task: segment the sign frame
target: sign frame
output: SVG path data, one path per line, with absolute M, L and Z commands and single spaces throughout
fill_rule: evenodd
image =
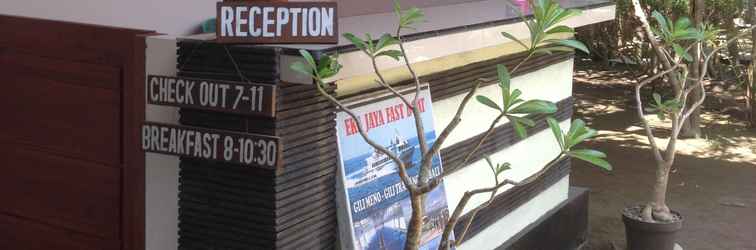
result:
M 216 3 L 216 42 L 221 43 L 275 44 L 338 44 L 339 40 L 338 19 L 338 10 L 336 2 L 315 1 L 299 2 L 267 1 L 224 1 Z M 234 17 L 238 16 L 244 17 L 245 15 L 235 8 L 244 7 L 249 10 L 253 7 L 258 7 L 259 12 L 252 21 L 255 23 L 266 24 L 259 27 L 255 26 L 253 30 L 260 35 L 249 36 L 249 14 L 244 18 L 231 18 L 230 27 L 235 31 L 233 36 L 224 33 L 224 25 L 228 25 L 223 18 L 223 11 L 224 7 L 232 7 L 231 13 Z M 278 18 L 279 8 L 290 8 L 299 9 L 299 12 L 286 11 L 286 23 L 280 25 L 276 22 L 284 20 Z M 265 14 L 263 8 L 274 7 L 269 17 L 270 23 L 266 23 L 264 19 Z M 310 18 L 317 13 L 320 21 L 313 31 L 309 21 L 318 19 Z M 324 23 L 327 18 L 331 20 L 330 25 L 331 29 L 326 31 Z M 303 36 L 301 32 L 322 34 L 331 33 L 326 35 L 312 36 L 308 34 Z M 311 9 L 305 13 L 313 13 L 309 17 L 300 10 L 303 8 Z M 321 14 L 321 10 L 327 10 L 328 18 Z M 244 37 L 237 35 L 239 30 L 243 30 Z M 246 20 L 246 23 L 238 23 L 239 19 Z M 267 27 L 272 27 L 272 31 L 268 32 Z M 314 7 L 319 11 L 312 11 Z M 293 28 L 300 27 L 299 31 Z M 273 36 L 264 36 L 271 33 Z
M 258 116 L 274 118 L 276 115 L 276 108 L 278 87 L 273 84 L 251 83 L 195 78 L 158 75 L 148 75 L 145 83 L 147 104 L 170 106 L 196 109 L 226 113 Z M 152 79 L 161 78 L 168 80 L 172 80 L 178 85 L 179 79 L 183 81 L 184 89 L 187 89 L 186 84 L 192 83 L 191 91 L 187 90 L 183 92 L 190 92 L 192 104 L 180 103 L 183 102 L 178 100 L 170 101 L 153 99 L 153 94 L 159 95 L 157 99 L 163 99 L 160 95 L 160 86 L 157 86 L 157 93 L 154 93 Z M 209 100 L 207 105 L 203 105 L 201 99 L 203 88 L 211 94 L 215 94 L 215 97 L 206 97 L 206 99 L 215 100 L 216 106 L 211 105 Z M 177 96 L 179 91 L 178 86 L 174 89 Z M 164 84 L 169 84 L 160 82 L 157 85 Z M 205 82 L 207 87 L 202 87 Z M 183 99 L 188 98 L 184 94 Z M 247 107 L 247 109 L 239 108 L 241 107 Z M 178 99 L 176 98 L 166 98 L 169 99 Z
M 142 150 L 146 152 L 178 156 L 210 161 L 228 163 L 263 169 L 278 170 L 282 168 L 283 151 L 281 138 L 276 136 L 212 129 L 190 126 L 169 124 L 154 122 L 144 122 L 140 128 L 141 132 Z M 163 144 L 167 142 L 169 145 L 165 148 L 170 148 L 170 139 L 163 141 L 162 128 L 166 128 L 169 132 L 172 129 L 198 132 L 203 133 L 202 139 L 206 134 L 213 138 L 213 135 L 218 135 L 218 138 L 213 149 L 216 153 L 209 153 L 218 157 L 212 158 L 192 155 L 189 151 L 193 147 L 197 147 L 196 143 L 192 146 L 183 146 L 187 148 L 187 152 L 183 153 L 171 152 L 171 150 L 163 150 Z M 270 149 L 270 143 L 275 144 L 273 164 L 263 165 L 258 163 L 261 159 L 255 157 L 256 147 Z M 249 148 L 249 144 L 253 146 L 252 152 L 251 163 L 245 163 L 241 152 L 246 151 L 241 147 Z M 158 138 L 154 138 L 154 131 L 151 127 L 155 127 L 161 130 Z M 231 160 L 224 159 L 224 154 L 227 150 L 231 150 Z M 153 142 L 157 139 L 160 144 L 157 148 L 153 147 Z M 227 139 L 230 139 L 232 145 L 230 149 L 227 148 Z M 199 154 L 203 154 L 205 147 L 213 148 L 208 145 L 201 145 L 203 148 Z M 145 139 L 145 132 L 150 133 L 149 139 Z M 262 158 L 263 162 L 269 161 L 271 157 Z M 262 154 L 269 154 L 261 157 L 269 156 L 272 151 L 267 151 Z M 198 154 L 196 150 L 191 153 Z

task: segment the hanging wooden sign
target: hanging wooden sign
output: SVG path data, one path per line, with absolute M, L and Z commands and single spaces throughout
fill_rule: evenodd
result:
M 281 146 L 279 137 L 265 135 L 240 133 L 183 126 L 170 125 L 157 123 L 145 123 L 142 127 L 142 147 L 144 151 L 188 157 L 239 164 L 269 169 L 276 169 L 280 164 Z
M 255 1 L 226 1 L 217 3 L 216 30 L 216 41 L 222 43 L 263 43 L 270 44 L 303 43 L 323 44 L 328 43 L 338 43 L 338 25 L 337 6 L 336 2 L 277 2 Z
M 277 89 L 275 85 L 235 82 L 167 76 L 149 75 L 147 83 L 147 100 L 149 104 L 164 105 L 232 113 L 270 117 L 275 117 L 275 98 Z

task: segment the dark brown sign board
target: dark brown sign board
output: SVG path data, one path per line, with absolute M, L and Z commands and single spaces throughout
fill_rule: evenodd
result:
M 220 43 L 245 43 L 268 44 L 333 44 L 338 43 L 338 19 L 336 2 L 283 2 L 261 1 L 226 1 L 217 3 L 216 30 L 216 41 Z
M 229 113 L 275 117 L 275 98 L 277 89 L 275 85 L 265 84 L 234 82 L 180 77 L 149 75 L 147 81 L 147 100 L 149 104 L 164 105 L 215 111 Z
M 279 137 L 265 135 L 241 133 L 185 126 L 181 126 L 147 122 L 142 125 L 142 147 L 145 152 L 150 152 L 232 163 L 268 169 L 277 169 L 280 165 L 281 146 Z

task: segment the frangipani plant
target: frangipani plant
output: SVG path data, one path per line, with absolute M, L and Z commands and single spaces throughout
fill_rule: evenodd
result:
M 577 10 L 564 10 L 555 2 L 548 0 L 539 0 L 535 3 L 533 19 L 522 17 L 531 33 L 529 45 L 506 32 L 501 35 L 525 47 L 528 56 L 521 60 L 511 72 L 503 65 L 497 65 L 498 86 L 501 91 L 501 98 L 496 101 L 482 95 L 475 95 L 481 82 L 476 82 L 463 98 L 452 120 L 441 132 L 433 145 L 427 145 L 422 122 L 416 105 L 421 83 L 409 60 L 401 37 L 403 31 L 409 29 L 422 20 L 424 16 L 421 10 L 416 8 L 402 10 L 397 1 L 394 6 L 398 24 L 395 34 L 384 34 L 375 39 L 368 33 L 362 38 L 350 33 L 342 35 L 366 56 L 374 70 L 377 84 L 390 92 L 412 110 L 421 156 L 420 169 L 416 183 L 407 173 L 408 166 L 391 151 L 370 138 L 354 111 L 342 104 L 339 99 L 326 91 L 328 84 L 325 80 L 337 74 L 341 67 L 335 55 L 324 55 L 316 60 L 307 50 L 299 50 L 305 62 L 298 62 L 291 65 L 292 69 L 313 78 L 320 94 L 324 96 L 341 110 L 351 116 L 357 124 L 358 131 L 362 138 L 376 150 L 389 156 L 399 170 L 399 175 L 410 196 L 412 212 L 407 232 L 405 249 L 418 249 L 424 215 L 423 202 L 425 195 L 443 182 L 443 176 L 431 178 L 429 174 L 433 156 L 439 153 L 444 142 L 462 120 L 462 116 L 465 108 L 473 97 L 481 104 L 496 110 L 497 114 L 482 137 L 478 139 L 474 148 L 465 154 L 465 159 L 461 164 L 466 164 L 493 132 L 503 117 L 508 119 L 519 137 L 527 137 L 527 127 L 532 127 L 537 123 L 528 116 L 536 114 L 552 114 L 558 109 L 554 103 L 543 100 L 525 100 L 521 98 L 522 91 L 511 86 L 511 74 L 516 73 L 520 66 L 534 55 L 576 49 L 587 51 L 581 43 L 571 39 L 554 38 L 553 34 L 571 35 L 574 31 L 569 27 L 558 24 L 566 19 L 579 14 Z M 486 157 L 487 161 L 491 167 L 495 185 L 488 188 L 468 191 L 454 210 L 444 229 L 439 249 L 446 249 L 460 244 L 471 222 L 479 210 L 487 205 L 490 201 L 470 211 L 471 216 L 464 231 L 453 241 L 450 236 L 469 199 L 476 194 L 489 194 L 492 200 L 497 190 L 506 185 L 524 185 L 536 179 L 563 157 L 574 157 L 588 161 L 606 169 L 612 168 L 604 159 L 605 154 L 592 150 L 574 150 L 574 146 L 596 134 L 594 131 L 585 127 L 582 121 L 573 122 L 573 127 L 566 133 L 562 132 L 555 120 L 551 119 L 549 124 L 554 132 L 561 149 L 559 156 L 537 173 L 527 179 L 516 182 L 499 176 L 511 167 L 509 163 L 494 163 Z M 377 64 L 377 59 L 385 57 L 402 61 L 414 83 L 415 92 L 414 97 L 410 98 L 400 94 L 384 77 Z
M 667 204 L 667 188 L 670 171 L 675 161 L 678 140 L 682 127 L 683 122 L 697 109 L 703 104 L 706 96 L 704 86 L 710 59 L 721 49 L 747 33 L 739 35 L 719 46 L 711 48 L 708 53 L 701 53 L 704 47 L 711 46 L 713 41 L 721 31 L 715 27 L 704 23 L 695 27 L 687 17 L 681 17 L 673 20 L 654 10 L 651 15 L 656 25 L 651 25 L 644 9 L 637 0 L 632 0 L 636 16 L 640 21 L 646 38 L 653 48 L 657 57 L 662 63 L 658 73 L 639 82 L 635 87 L 636 110 L 649 142 L 657 166 L 656 177 L 650 202 L 642 206 L 641 217 L 643 221 L 652 222 L 671 222 L 679 219 L 671 211 Z M 655 113 L 659 120 L 669 123 L 671 132 L 665 149 L 661 149 L 654 132 L 655 128 L 649 125 L 649 121 L 646 117 L 646 113 Z M 673 92 L 669 97 L 658 93 L 652 93 L 652 103 L 645 103 L 642 97 L 642 88 L 658 79 L 665 79 L 673 88 Z M 694 103 L 689 103 L 691 95 L 696 92 L 701 94 Z M 690 55 L 693 50 L 700 53 Z

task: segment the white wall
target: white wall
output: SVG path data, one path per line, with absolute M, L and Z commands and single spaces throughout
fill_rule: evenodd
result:
M 177 249 L 178 244 L 178 183 L 179 161 L 177 156 L 152 153 L 145 153 L 145 179 L 146 185 L 145 204 L 146 208 L 145 221 L 145 244 L 147 250 L 162 250 Z M 168 36 L 147 37 L 146 66 L 146 73 L 172 76 L 176 74 L 176 39 Z M 179 115 L 178 108 L 166 106 L 152 105 L 146 104 L 146 121 L 173 124 L 178 124 Z
M 1 0 L 0 5 L 0 14 L 3 14 L 51 19 L 129 28 L 152 30 L 167 34 L 182 35 L 192 33 L 198 28 L 201 22 L 215 16 L 215 5 L 218 0 L 129 0 L 125 1 L 119 0 L 61 0 L 57 1 L 51 0 L 44 1 L 34 0 Z
M 50 0 L 1 0 L 0 5 L 0 14 L 41 18 L 128 28 L 151 30 L 170 35 L 185 35 L 197 33 L 201 22 L 215 17 L 216 3 L 222 0 L 60 0 L 56 1 Z M 429 22 L 420 24 L 419 31 L 457 26 L 462 22 L 481 22 L 488 21 L 506 8 L 500 0 L 402 0 L 404 7 L 415 6 L 425 9 Z M 340 28 L 340 32 L 355 32 L 361 34 L 367 32 L 379 34 L 386 32 L 393 32 L 394 26 L 391 0 L 370 1 L 362 0 L 340 0 L 338 14 L 343 17 L 389 12 L 384 15 L 378 15 L 370 18 L 381 18 L 386 15 L 391 22 L 367 22 L 373 24 L 368 27 L 363 26 L 365 19 L 343 19 Z M 460 12 L 458 6 L 445 6 L 467 2 L 488 7 Z M 591 23 L 607 20 L 601 13 L 591 13 L 589 18 L 594 19 Z M 615 15 L 611 6 L 611 18 Z M 288 0 L 292 1 L 309 1 L 307 0 Z

